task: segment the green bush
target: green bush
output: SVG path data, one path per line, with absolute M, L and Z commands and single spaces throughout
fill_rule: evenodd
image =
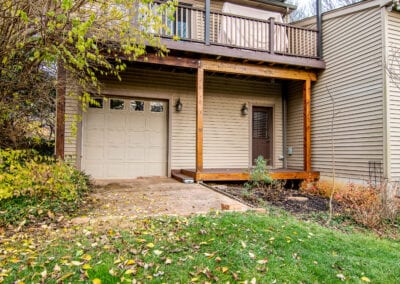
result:
M 269 186 L 272 182 L 273 181 L 269 173 L 269 169 L 267 165 L 267 160 L 265 160 L 260 154 L 255 161 L 256 162 L 256 166 L 251 170 L 250 175 L 250 180 L 244 185 L 248 188 L 261 187 L 265 187 Z
M 44 211 L 59 212 L 75 208 L 79 203 L 84 193 L 89 190 L 89 179 L 84 174 L 62 161 L 56 161 L 52 158 L 38 155 L 36 151 L 16 150 L 0 150 L 0 210 L 2 213 L 0 219 L 0 225 L 12 224 L 20 221 L 27 216 L 33 217 L 40 216 Z

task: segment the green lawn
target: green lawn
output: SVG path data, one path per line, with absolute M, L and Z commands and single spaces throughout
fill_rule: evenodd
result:
M 120 230 L 116 228 L 102 230 L 98 228 L 86 227 L 47 230 L 35 237 L 28 233 L 21 233 L 9 238 L 0 238 L 0 273 L 4 283 L 13 283 L 18 280 L 27 283 L 85 282 L 104 283 L 132 283 L 132 279 L 154 283 L 225 282 L 271 283 L 275 281 L 279 283 L 324 283 L 341 282 L 341 278 L 345 277 L 345 281 L 364 283 L 370 281 L 374 283 L 400 283 L 400 241 L 380 239 L 375 236 L 355 233 L 343 233 L 275 213 L 270 215 L 258 213 L 227 213 L 187 218 L 161 218 L 132 221 L 133 228 Z

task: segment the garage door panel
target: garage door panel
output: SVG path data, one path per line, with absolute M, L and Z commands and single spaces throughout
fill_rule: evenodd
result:
M 129 115 L 127 119 L 127 130 L 130 131 L 145 131 L 146 127 L 146 118 L 144 114 L 142 114 L 138 115 L 133 113 L 134 114 Z
M 127 165 L 128 173 L 130 176 L 137 177 L 142 176 L 146 176 L 145 165 L 145 163 L 131 163 Z
M 128 176 L 127 171 L 126 165 L 122 163 L 108 163 L 107 168 L 107 173 L 106 173 L 108 178 L 125 178 Z
M 147 121 L 148 126 L 148 130 L 157 132 L 162 131 L 162 128 L 160 128 L 160 125 L 164 125 L 165 117 L 163 114 L 162 116 L 156 113 L 151 113 L 150 116 Z
M 146 175 L 149 176 L 158 176 L 160 172 L 165 172 L 167 169 L 167 167 L 165 163 L 147 163 L 146 166 Z
M 149 148 L 151 149 L 147 149 L 146 153 L 147 155 L 146 160 L 151 163 L 152 162 L 162 162 L 166 160 L 166 159 L 163 155 L 165 154 L 165 150 L 162 148 Z
M 116 130 L 125 131 L 126 129 L 126 119 L 127 113 L 121 110 L 122 111 L 115 111 L 111 112 L 107 115 L 106 124 L 106 129 L 111 130 Z
M 116 101 L 123 101 L 124 109 L 110 109 L 111 104 L 104 104 L 104 108 L 89 108 L 88 112 L 84 114 L 83 129 L 83 136 L 82 165 L 83 169 L 95 178 L 122 178 L 132 178 L 142 176 L 165 176 L 167 172 L 167 103 L 155 100 L 113 99 Z M 132 105 L 132 100 L 136 103 Z
M 103 163 L 101 163 L 95 162 L 97 163 L 90 162 L 86 162 L 85 167 L 85 173 L 93 177 L 99 177 L 104 176 L 104 174 Z
M 114 129 L 112 130 L 106 130 L 106 140 L 108 145 L 110 146 L 121 145 L 122 149 L 124 147 L 125 143 L 126 136 L 120 131 Z
M 93 129 L 91 130 L 87 130 L 87 133 L 85 134 L 86 142 L 89 145 L 94 145 L 103 146 L 104 140 L 104 132 L 101 130 L 97 129 Z
M 152 132 L 147 136 L 149 136 L 148 140 L 150 144 L 151 147 L 163 147 L 165 144 L 165 134 L 161 132 Z
M 137 147 L 133 148 L 129 147 L 127 149 L 127 160 L 130 161 L 142 162 L 144 163 L 146 161 L 145 156 L 146 147 Z
M 148 143 L 147 133 L 146 131 L 139 131 L 135 132 L 128 132 L 127 135 L 127 141 L 128 145 L 133 146 L 144 146 Z
M 89 161 L 103 161 L 104 159 L 104 150 L 102 146 L 92 145 L 84 145 L 85 152 L 84 150 L 83 154 L 87 157 L 86 160 Z
M 126 157 L 125 153 L 125 149 L 120 147 L 107 147 L 106 158 L 106 160 L 113 161 L 120 161 L 121 163 L 125 161 Z

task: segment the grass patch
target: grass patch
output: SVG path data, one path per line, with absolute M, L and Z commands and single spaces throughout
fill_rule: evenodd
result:
M 311 283 L 318 282 L 330 283 L 342 281 L 337 276 L 358 284 L 368 279 L 372 282 L 400 283 L 400 242 L 391 240 L 378 239 L 374 236 L 356 233 L 346 234 L 309 223 L 300 221 L 288 216 L 251 213 L 228 213 L 188 218 L 161 218 L 131 221 L 132 229 L 116 229 L 99 230 L 93 227 L 77 228 L 68 228 L 43 232 L 34 237 L 21 233 L 8 238 L 0 238 L 0 276 L 4 283 L 25 282 L 90 282 L 94 279 L 99 279 L 104 283 L 132 283 L 133 278 L 141 282 L 164 283 L 179 282 L 183 283 L 196 282 L 235 282 L 256 279 L 258 283 L 281 282 Z

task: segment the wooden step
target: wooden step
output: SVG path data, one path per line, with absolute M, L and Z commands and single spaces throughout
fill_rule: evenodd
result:
M 180 171 L 172 171 L 171 175 L 172 175 L 173 178 L 183 183 L 189 184 L 194 183 L 194 179 L 193 178 L 181 173 Z

